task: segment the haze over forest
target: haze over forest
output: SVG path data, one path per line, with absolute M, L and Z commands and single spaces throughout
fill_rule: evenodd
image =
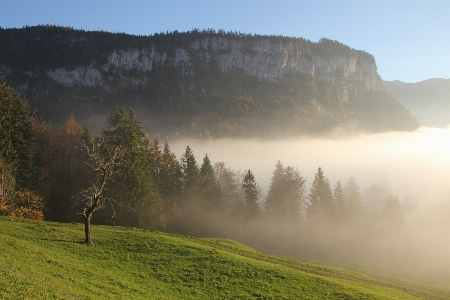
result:
M 95 181 L 95 169 L 87 170 L 90 148 L 83 148 L 84 144 L 114 146 L 123 150 L 127 160 L 118 167 L 117 178 L 107 184 L 109 198 L 121 197 L 125 205 L 115 207 L 114 202 L 94 214 L 93 223 L 133 226 L 199 236 L 232 238 L 267 252 L 309 260 L 347 264 L 376 266 L 415 279 L 444 285 L 449 280 L 450 172 L 450 127 L 421 127 L 406 106 L 387 93 L 376 70 L 375 58 L 367 53 L 327 39 L 315 43 L 301 39 L 209 31 L 175 32 L 144 37 L 77 30 L 55 26 L 39 26 L 12 30 L 0 28 L 0 39 L 9 42 L 0 44 L 0 69 L 13 89 L 30 98 L 30 105 L 43 113 L 29 120 L 18 95 L 2 80 L 1 85 L 7 107 L 21 112 L 7 142 L 21 151 L 2 151 L 5 175 L 10 181 L 6 190 L 12 202 L 1 203 L 2 214 L 19 215 L 23 208 L 40 210 L 39 218 L 67 222 L 76 221 L 87 202 L 88 181 Z M 23 189 L 43 200 L 39 209 L 27 207 L 17 201 Z M 95 138 L 82 124 L 96 125 Z M 44 55 L 48 49 L 56 56 Z M 5 113 L 1 121 L 9 124 Z M 109 151 L 95 153 L 101 156 Z
M 171 143 L 171 147 L 178 157 L 182 155 L 186 145 L 190 145 L 199 160 L 206 152 L 213 161 L 222 161 L 234 169 L 239 170 L 251 169 L 266 193 L 270 183 L 271 173 L 277 160 L 281 161 L 287 165 L 296 166 L 308 180 L 309 184 L 313 180 L 317 167 L 321 166 L 332 183 L 339 180 L 344 181 L 352 176 L 356 178 L 362 189 L 367 188 L 372 185 L 386 182 L 393 193 L 402 198 L 408 197 L 420 200 L 423 205 L 437 201 L 447 201 L 450 195 L 450 162 L 449 158 L 450 144 L 450 128 L 438 128 L 422 127 L 412 132 L 392 132 L 362 135 L 346 135 L 341 132 L 336 132 L 326 137 L 275 140 L 241 139 L 224 139 L 202 142 L 186 139 Z

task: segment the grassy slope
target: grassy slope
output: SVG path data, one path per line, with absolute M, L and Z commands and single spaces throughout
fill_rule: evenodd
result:
M 68 299 L 72 298 L 87 299 L 417 299 L 442 299 L 438 296 L 376 280 L 367 276 L 337 268 L 318 266 L 284 258 L 265 255 L 253 249 L 229 240 L 215 239 L 202 239 L 120 227 L 94 226 L 92 231 L 95 246 L 89 247 L 81 243 L 83 236 L 83 227 L 79 224 L 65 224 L 0 218 L 0 299 Z

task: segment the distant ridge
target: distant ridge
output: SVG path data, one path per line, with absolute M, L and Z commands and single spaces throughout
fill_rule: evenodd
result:
M 443 127 L 450 124 L 450 79 L 434 78 L 415 83 L 406 83 L 399 81 L 383 81 L 383 84 L 387 92 L 411 111 L 417 118 L 418 122 L 422 125 L 432 127 Z

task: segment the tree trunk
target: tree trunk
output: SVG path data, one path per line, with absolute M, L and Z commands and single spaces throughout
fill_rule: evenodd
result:
M 92 244 L 90 229 L 90 222 L 91 216 L 90 214 L 87 216 L 83 216 L 85 221 L 85 243 L 89 245 Z

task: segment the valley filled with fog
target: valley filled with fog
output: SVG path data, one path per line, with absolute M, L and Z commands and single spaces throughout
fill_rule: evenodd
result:
M 422 127 L 414 132 L 393 132 L 374 134 L 367 134 L 343 138 L 333 135 L 327 138 L 307 138 L 284 140 L 224 139 L 208 141 L 183 140 L 176 142 L 170 142 L 171 148 L 178 157 L 182 155 L 187 145 L 191 147 L 199 162 L 206 153 L 213 162 L 223 161 L 226 166 L 237 171 L 250 169 L 254 173 L 256 182 L 263 188 L 263 193 L 267 193 L 275 163 L 279 160 L 285 165 L 296 167 L 306 179 L 306 187 L 310 185 L 319 166 L 323 169 L 332 186 L 339 180 L 344 182 L 353 175 L 362 191 L 374 184 L 387 183 L 390 192 L 402 199 L 406 197 L 417 200 L 423 205 L 427 205 L 437 201 L 447 201 L 450 195 L 450 127 L 442 129 Z
M 208 141 L 183 140 L 171 143 L 171 148 L 179 158 L 189 144 L 198 161 L 207 153 L 212 162 L 224 162 L 225 166 L 235 171 L 251 170 L 263 192 L 258 202 L 263 207 L 276 163 L 279 159 L 284 166 L 296 167 L 305 180 L 303 209 L 304 215 L 309 205 L 308 195 L 319 165 L 329 180 L 332 190 L 339 179 L 344 187 L 351 176 L 355 179 L 364 208 L 359 219 L 338 225 L 332 222 L 323 221 L 315 224 L 282 220 L 255 219 L 249 223 L 219 218 L 215 222 L 215 228 L 222 226 L 222 236 L 233 238 L 269 253 L 287 255 L 306 260 L 335 263 L 355 267 L 370 266 L 372 271 L 378 269 L 421 281 L 444 286 L 449 279 L 448 272 L 450 265 L 450 126 L 442 129 L 422 127 L 414 132 L 392 132 L 366 135 L 362 134 L 344 138 L 338 134 L 323 138 L 307 138 L 284 140 L 223 139 Z M 382 217 L 389 193 L 402 204 L 402 222 L 392 221 Z M 373 190 L 384 190 L 384 197 L 373 197 Z M 372 216 L 375 207 L 378 212 L 376 217 Z

